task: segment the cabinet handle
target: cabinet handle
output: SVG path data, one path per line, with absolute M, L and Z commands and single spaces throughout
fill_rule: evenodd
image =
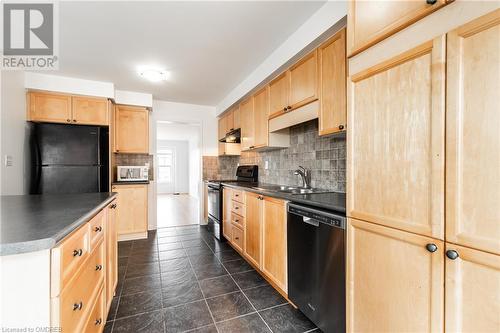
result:
M 237 218 L 234 222 L 238 223 L 239 221 Z
M 236 210 L 238 210 L 240 208 L 236 206 L 235 209 Z
M 288 107 L 285 109 L 289 110 L 293 108 L 291 106 L 286 106 Z
M 430 5 L 432 5 L 436 3 L 438 1 L 436 0 L 426 0 L 426 3 Z
M 72 121 L 76 123 L 78 121 L 76 119 L 72 119 L 74 120 Z
M 235 240 L 239 240 L 239 237 L 235 237 Z
M 82 256 L 83 252 L 83 250 L 81 249 L 76 250 L 76 248 L 73 252 L 73 256 L 75 257 L 78 256 Z
M 95 229 L 95 232 L 101 232 L 102 231 L 102 227 L 100 226 L 96 226 L 98 227 L 95 227 L 94 231 Z
M 285 113 L 287 111 L 287 107 L 284 107 L 283 110 Z
M 116 204 L 112 204 L 110 207 L 112 209 L 114 209 L 118 206 Z
M 67 119 L 67 122 L 71 122 L 71 120 L 69 119 Z
M 121 150 L 116 149 L 116 152 L 119 152 Z
M 239 194 L 235 194 L 235 197 L 239 197 Z
M 448 250 L 447 252 L 446 250 L 446 255 L 449 259 L 454 260 L 458 258 L 459 256 L 458 252 L 454 250 Z
M 100 318 L 96 320 L 95 323 L 96 326 L 101 324 L 102 323 L 102 319 Z
M 337 127 L 341 130 L 345 129 L 344 128 L 344 125 L 340 125 Z
M 95 270 L 98 271 L 102 270 L 103 266 L 99 264 L 97 265 L 96 266 Z
M 426 249 L 430 252 L 432 253 L 437 251 L 438 247 L 434 244 L 432 243 L 430 243 L 426 245 Z
M 77 303 L 74 303 L 73 307 L 73 311 L 80 310 L 82 309 L 83 305 L 83 303 L 81 302 Z

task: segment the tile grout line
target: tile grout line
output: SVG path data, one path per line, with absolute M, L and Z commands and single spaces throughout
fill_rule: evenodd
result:
M 165 321 L 166 321 L 164 308 L 163 291 L 163 283 L 161 271 L 160 258 L 159 253 L 158 255 L 158 265 L 160 280 L 160 292 L 161 308 L 162 324 L 163 328 L 163 332 L 166 332 L 166 325 Z M 159 252 L 158 236 L 156 232 L 155 235 L 156 248 Z

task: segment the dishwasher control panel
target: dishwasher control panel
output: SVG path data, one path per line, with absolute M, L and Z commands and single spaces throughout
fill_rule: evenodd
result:
M 345 217 L 343 216 L 337 215 L 330 212 L 303 206 L 299 206 L 292 204 L 288 204 L 288 212 L 306 218 L 315 220 L 322 223 L 340 228 L 345 228 Z

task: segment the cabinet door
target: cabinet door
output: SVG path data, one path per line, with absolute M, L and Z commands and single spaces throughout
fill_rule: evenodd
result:
M 261 90 L 254 95 L 254 131 L 255 135 L 254 144 L 253 144 L 256 148 L 268 146 L 269 138 L 268 120 L 269 114 L 269 90 L 267 86 Z
M 28 95 L 29 101 L 28 120 L 45 122 L 66 123 L 71 123 L 71 96 L 65 95 L 47 93 L 37 92 L 30 92 Z
M 320 99 L 319 122 L 319 135 L 325 135 L 335 133 L 346 129 L 347 106 L 346 95 L 346 68 L 345 39 L 346 29 L 344 28 L 329 40 L 319 47 L 318 52 L 320 67 Z
M 232 110 L 228 112 L 226 116 L 225 114 L 226 124 L 226 132 L 229 132 L 235 129 L 234 124 L 234 115 Z
M 448 241 L 490 252 L 500 254 L 500 157 L 500 105 L 499 101 L 500 81 L 500 45 L 499 41 L 500 31 L 500 9 L 448 33 L 447 97 L 446 204 L 446 236 Z
M 112 203 L 108 205 L 107 209 L 107 213 L 106 244 L 107 249 L 106 254 L 107 259 L 106 262 L 106 287 L 105 289 L 106 293 L 106 309 L 109 309 L 114 295 L 117 282 L 118 275 L 117 268 L 118 259 L 116 220 L 117 198 Z
M 347 332 L 443 332 L 444 274 L 444 245 L 441 241 L 354 219 L 348 219 L 347 244 L 346 298 L 347 302 Z M 434 244 L 437 248 L 435 252 L 431 252 L 426 249 L 427 244 Z
M 354 0 L 349 2 L 348 15 L 348 32 L 350 55 L 351 56 L 360 52 L 399 31 L 443 6 L 450 1 L 444 0 L 438 0 L 433 4 L 428 4 L 426 0 L 412 1 L 372 1 Z
M 349 94 L 348 168 L 348 216 L 442 239 L 444 235 L 444 100 L 445 50 L 444 35 L 370 68 L 363 72 L 351 76 Z
M 116 226 L 118 235 L 123 235 L 137 233 L 143 233 L 147 232 L 147 200 L 148 196 L 147 185 L 114 185 L 111 189 L 119 194 L 120 201 L 120 205 L 117 209 L 116 216 Z
M 233 240 L 232 239 L 231 218 L 231 208 L 232 194 L 232 190 L 228 188 L 223 188 L 223 236 L 229 241 Z
M 147 109 L 138 107 L 132 107 L 120 105 L 115 106 L 115 152 L 126 153 L 143 153 L 147 154 L 149 150 L 149 114 Z
M 235 129 L 241 128 L 241 124 L 240 109 L 238 105 L 233 111 L 233 125 Z
M 292 110 L 300 107 L 318 99 L 318 63 L 317 50 L 315 50 L 293 65 L 289 70 L 290 74 L 290 87 L 289 106 Z
M 254 130 L 255 129 L 254 122 L 254 115 L 253 98 L 249 98 L 240 104 L 241 128 L 241 150 L 248 150 L 254 147 Z
M 261 233 L 262 213 L 261 196 L 257 194 L 249 192 L 245 192 L 246 210 L 244 234 L 244 253 L 247 259 L 251 261 L 255 266 L 260 267 L 261 257 Z
M 289 72 L 287 71 L 277 77 L 269 83 L 269 102 L 270 106 L 269 111 L 269 118 L 273 118 L 282 114 L 286 112 L 289 105 L 289 91 L 290 85 Z
M 268 197 L 264 197 L 263 206 L 263 212 L 262 235 L 263 239 L 262 246 L 262 271 L 280 288 L 287 294 L 287 235 L 286 206 L 285 201 Z
M 226 117 L 222 116 L 224 117 L 219 118 L 218 123 L 218 138 L 220 139 L 224 138 L 227 132 L 226 129 Z
M 108 103 L 107 99 L 101 98 L 97 98 L 83 97 L 74 96 L 72 99 L 72 114 L 73 122 L 78 124 L 95 125 L 101 125 L 105 126 L 109 125 L 108 107 Z
M 446 298 L 445 307 L 447 332 L 500 332 L 500 256 L 447 243 L 447 250 L 456 251 L 459 256 L 454 260 L 446 258 L 445 272 L 446 271 L 445 291 Z

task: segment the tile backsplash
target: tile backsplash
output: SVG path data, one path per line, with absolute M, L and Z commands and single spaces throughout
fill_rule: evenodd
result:
M 346 181 L 346 140 L 344 134 L 322 137 L 318 136 L 318 120 L 313 120 L 308 122 L 294 126 L 290 128 L 290 148 L 258 152 L 242 152 L 241 156 L 232 157 L 228 156 L 218 157 L 211 157 L 205 156 L 203 159 L 204 179 L 231 179 L 235 177 L 236 168 L 238 164 L 244 165 L 255 164 L 259 166 L 259 182 L 295 186 L 302 186 L 301 178 L 292 173 L 299 165 L 311 170 L 311 186 L 345 193 Z M 266 160 L 269 168 L 265 169 Z

